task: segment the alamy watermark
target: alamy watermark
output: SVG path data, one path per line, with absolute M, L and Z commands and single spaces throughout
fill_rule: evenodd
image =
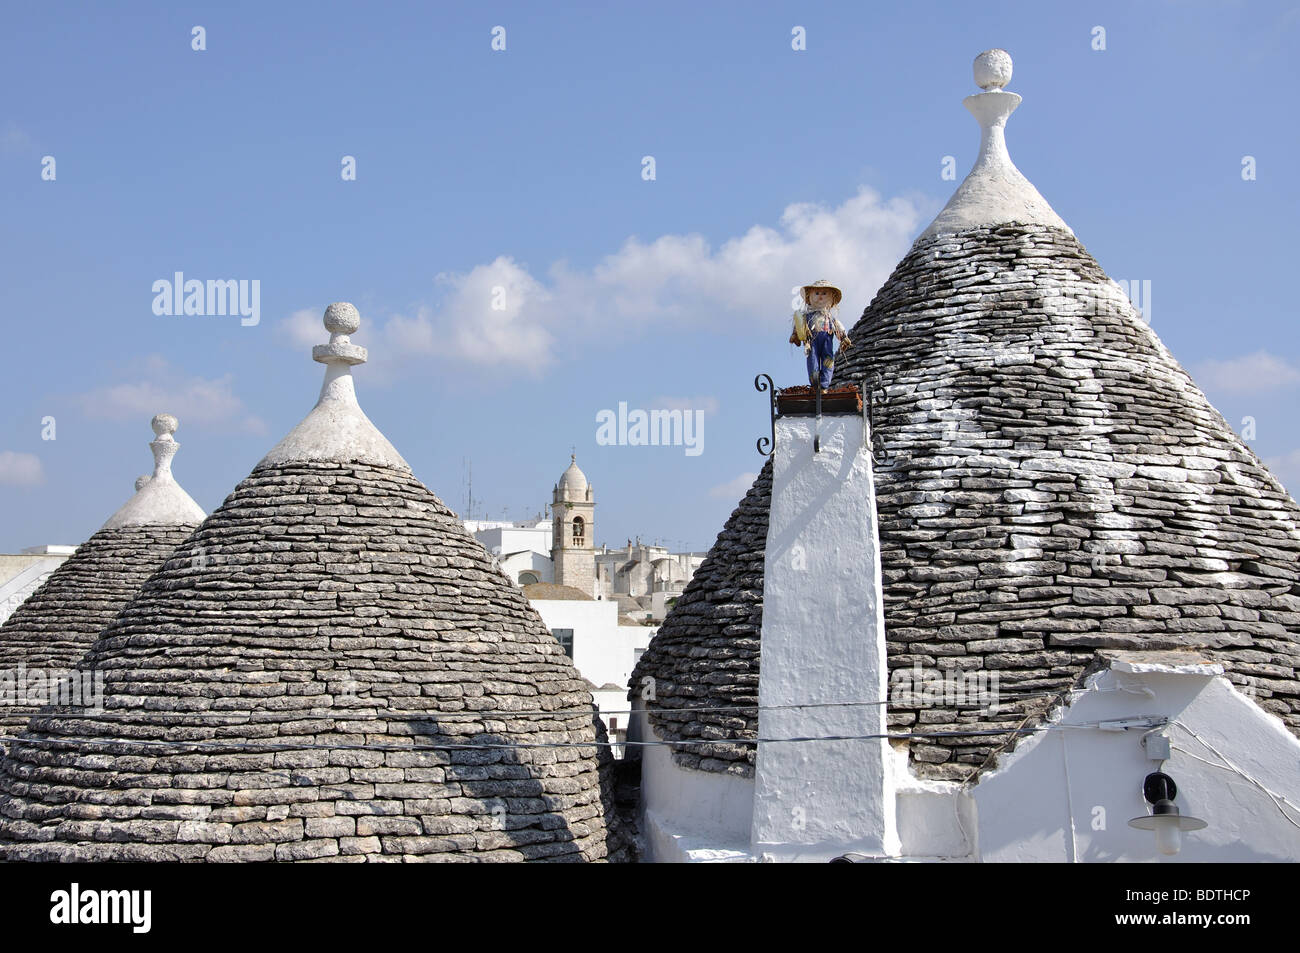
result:
M 221 279 L 213 280 L 185 279 L 182 272 L 175 272 L 172 280 L 160 279 L 153 282 L 152 290 L 155 295 L 152 306 L 154 314 L 160 316 L 186 315 L 203 316 L 240 315 L 242 326 L 255 326 L 260 323 L 260 279 Z
M 684 446 L 686 456 L 699 456 L 703 451 L 704 409 L 657 408 L 648 410 L 634 408 L 629 411 L 627 403 L 620 401 L 617 410 L 603 409 L 596 414 L 596 443 L 601 446 Z
M 16 668 L 0 669 L 0 708 L 10 707 L 38 708 L 47 705 L 82 708 L 97 713 L 103 710 L 104 676 L 102 671 L 29 669 L 25 664 L 19 664 Z
M 134 889 L 82 889 L 79 883 L 73 881 L 67 890 L 56 890 L 50 894 L 51 907 L 49 917 L 51 923 L 57 925 L 129 925 L 135 934 L 150 933 L 151 927 L 152 890 Z
M 1044 292 L 1047 306 L 1056 313 L 1066 317 L 1117 316 L 1135 311 L 1143 322 L 1149 325 L 1153 323 L 1152 283 L 1150 279 L 1116 280 L 1110 283 L 1064 282 L 1045 277 L 1039 283 Z
M 903 668 L 895 669 L 890 675 L 890 705 L 896 708 L 969 707 L 981 709 L 991 715 L 996 714 L 999 703 L 999 673 L 995 671 L 924 667 L 918 660 L 911 669 Z
M 0 602 L 0 621 L 7 619 L 35 590 L 36 586 L 29 588 L 25 588 L 13 593 Z
M 1085 316 L 1119 315 L 1131 308 L 1136 311 L 1145 324 L 1151 325 L 1153 320 L 1152 293 L 1152 283 L 1150 279 L 1116 280 L 1113 285 L 1085 285 L 1077 286 L 1062 284 L 1057 285 L 1063 298 L 1056 303 L 1058 311 L 1064 315 Z

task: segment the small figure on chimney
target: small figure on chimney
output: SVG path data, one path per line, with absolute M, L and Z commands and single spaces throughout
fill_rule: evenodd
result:
M 835 355 L 834 343 L 837 338 L 841 344 L 841 353 L 851 346 L 851 340 L 835 314 L 842 297 L 842 292 L 828 281 L 820 280 L 801 288 L 805 309 L 793 313 L 794 328 L 788 341 L 793 344 L 804 344 L 810 385 L 815 389 L 828 390 L 833 376 Z

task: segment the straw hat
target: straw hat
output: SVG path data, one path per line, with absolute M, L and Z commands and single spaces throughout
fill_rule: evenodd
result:
M 842 293 L 840 289 L 832 284 L 828 281 L 823 279 L 804 286 L 801 288 L 805 302 L 807 302 L 810 290 L 817 289 L 823 289 L 831 291 L 834 297 L 833 306 L 838 305 L 842 299 Z

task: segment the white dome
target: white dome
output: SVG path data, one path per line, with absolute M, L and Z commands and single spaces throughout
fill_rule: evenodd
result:
M 558 485 L 561 490 L 567 490 L 579 492 L 585 492 L 588 487 L 588 482 L 583 471 L 576 466 L 576 455 L 571 455 L 571 465 L 563 472 Z

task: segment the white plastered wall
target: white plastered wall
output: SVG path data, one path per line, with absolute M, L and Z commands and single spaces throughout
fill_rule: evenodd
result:
M 1214 667 L 1147 666 L 1119 663 L 1088 678 L 1087 687 L 1057 718 L 1052 729 L 1030 737 L 972 789 L 978 812 L 978 858 L 983 861 L 1104 862 L 1243 862 L 1300 860 L 1300 743 L 1281 722 L 1213 673 Z M 1151 811 L 1141 793 L 1143 778 L 1158 768 L 1176 780 L 1180 812 L 1207 820 L 1206 829 L 1183 834 L 1180 853 L 1167 857 L 1156 852 L 1153 833 L 1129 827 L 1128 820 Z M 1148 758 L 1141 741 L 1144 729 L 1101 730 L 1090 725 L 1145 716 L 1168 717 L 1172 756 L 1162 766 Z
M 640 822 L 645 862 L 661 863 L 704 862 L 741 862 L 750 860 L 749 841 L 753 810 L 754 780 L 740 775 L 701 771 L 681 767 L 674 762 L 671 749 L 654 730 L 643 709 L 634 712 L 629 729 L 628 741 L 651 742 L 638 748 L 642 764 L 640 803 Z
M 890 777 L 892 752 L 885 735 L 886 662 L 880 564 L 870 447 L 862 414 L 777 419 L 772 498 L 765 558 L 759 694 L 760 713 L 752 842 L 753 854 L 775 861 L 825 861 L 850 851 L 881 858 L 899 854 L 895 798 Z M 820 451 L 814 452 L 814 433 L 820 433 Z

